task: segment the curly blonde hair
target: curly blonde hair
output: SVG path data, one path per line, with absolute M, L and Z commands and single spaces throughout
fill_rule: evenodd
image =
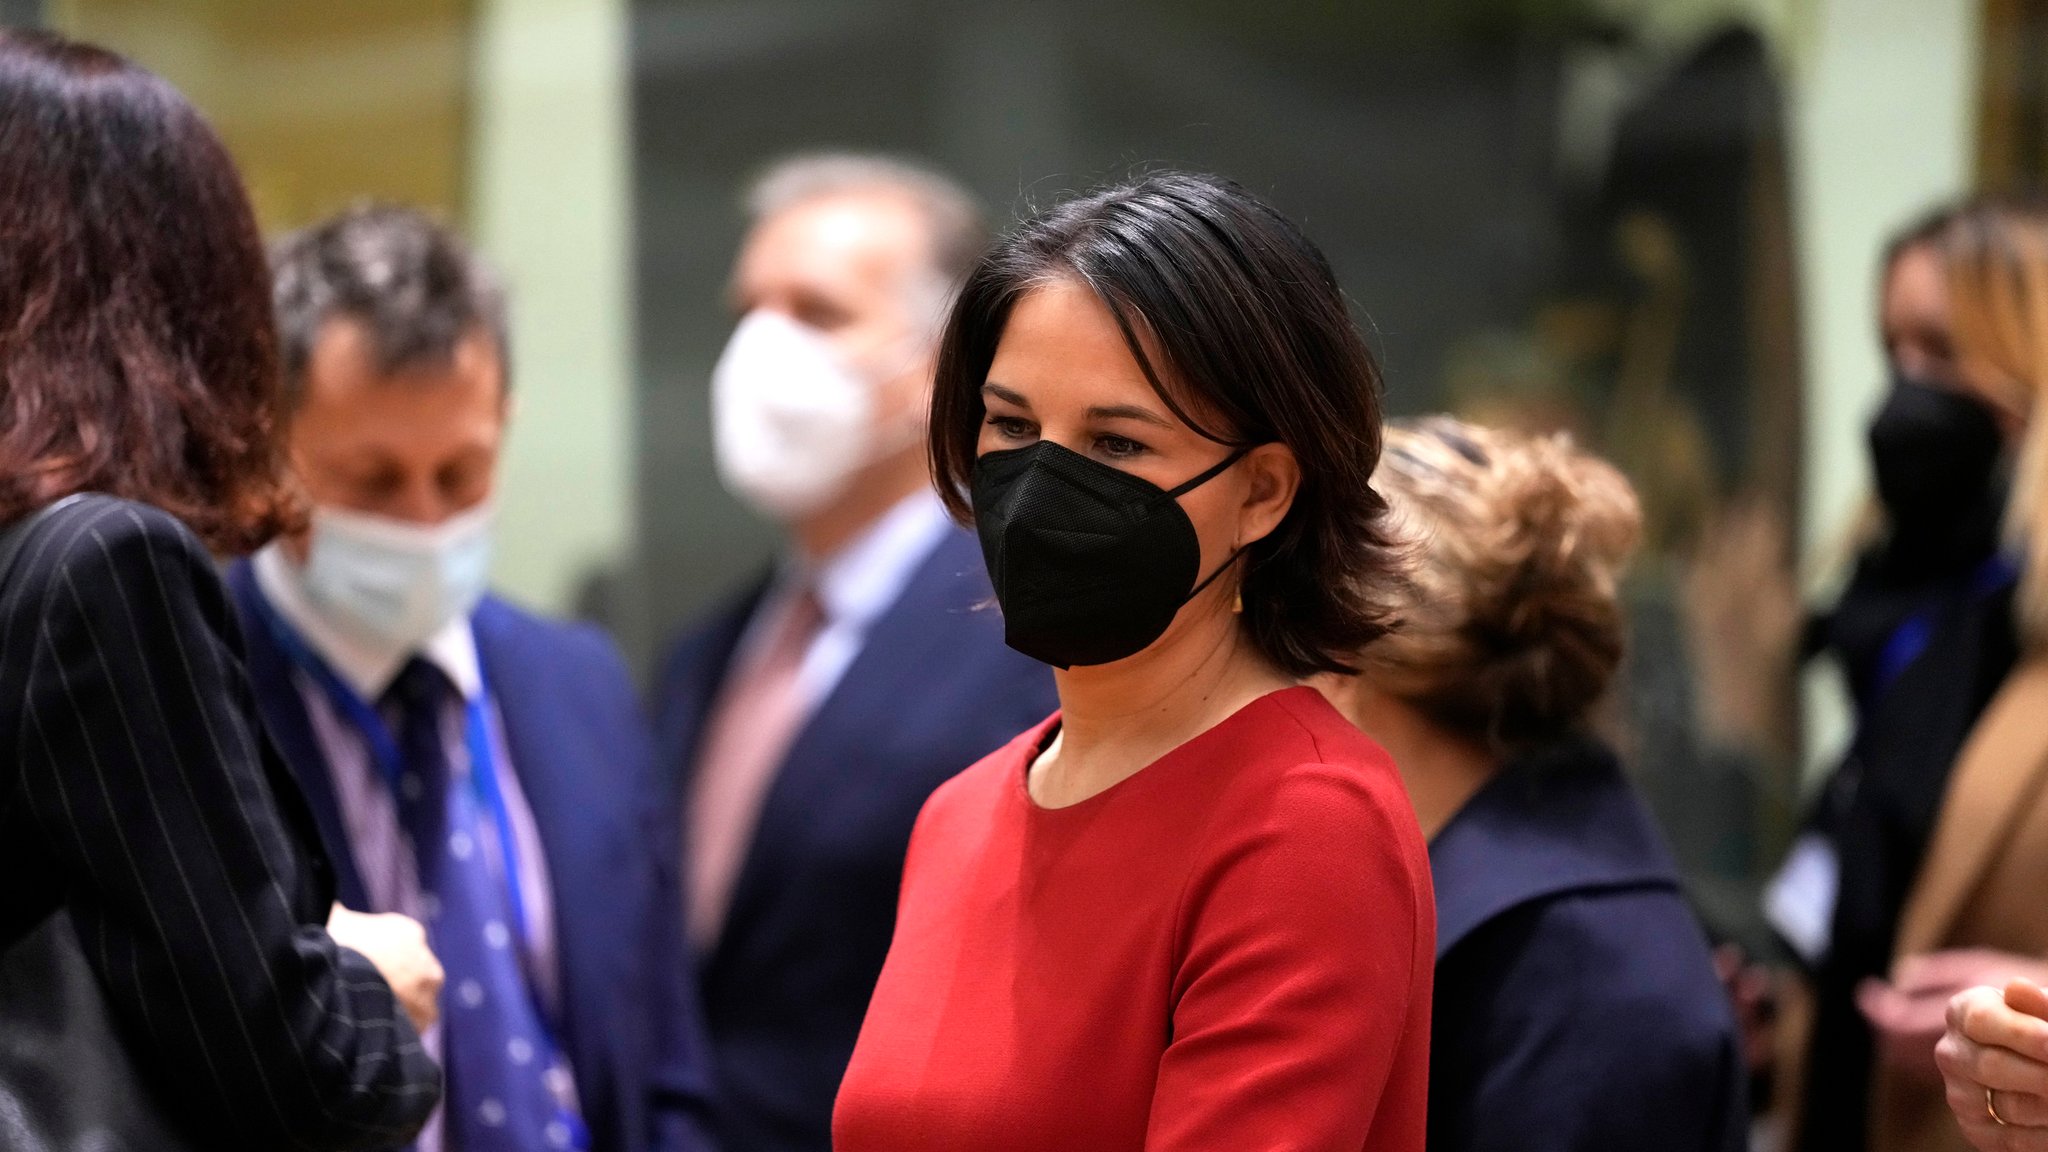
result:
M 1613 466 L 1579 450 L 1564 434 L 1530 437 L 1434 417 L 1390 426 L 1375 483 L 1391 502 L 1397 530 L 1411 552 L 1412 569 L 1400 629 L 1365 650 L 1363 671 L 1377 687 L 1419 708 L 1435 721 L 1504 752 L 1557 737 L 1581 725 L 1604 695 L 1624 655 L 1625 627 L 1616 585 L 1639 541 L 1643 521 L 1633 488 Z

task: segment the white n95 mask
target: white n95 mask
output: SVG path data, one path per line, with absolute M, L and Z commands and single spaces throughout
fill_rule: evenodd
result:
M 471 614 L 488 587 L 494 508 L 488 502 L 437 525 L 428 526 L 320 506 L 313 512 L 310 554 L 304 575 L 305 589 L 313 604 L 334 623 L 362 639 L 405 652 L 415 651 L 449 623 Z
M 852 475 L 893 445 L 877 445 L 875 385 L 848 366 L 825 335 L 780 313 L 758 309 L 741 319 L 713 371 L 711 392 L 715 454 L 721 480 L 732 493 L 772 518 L 787 521 L 815 513 L 843 493 Z

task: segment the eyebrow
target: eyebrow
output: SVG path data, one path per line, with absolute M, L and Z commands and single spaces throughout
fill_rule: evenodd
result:
M 1090 419 L 1097 421 L 1120 420 L 1132 420 L 1169 430 L 1175 427 L 1174 423 L 1149 409 L 1136 405 L 1091 406 L 1087 414 Z M 1032 407 L 1026 398 L 1012 389 L 993 382 L 983 384 L 982 392 L 1015 406 L 1028 410 Z

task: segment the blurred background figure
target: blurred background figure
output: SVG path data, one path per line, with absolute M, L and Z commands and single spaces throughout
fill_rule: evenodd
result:
M 691 919 L 720 1090 L 718 1136 L 734 1150 L 826 1152 L 834 1098 L 890 941 L 905 848 L 918 810 L 936 786 L 1054 709 L 1047 669 L 1004 647 L 1000 615 L 979 609 L 991 596 L 975 537 L 949 521 L 930 485 L 923 438 L 938 331 L 954 289 L 986 238 L 974 201 L 951 181 L 921 166 L 870 156 L 810 155 L 772 167 L 747 193 L 753 223 L 732 272 L 731 300 L 739 321 L 712 377 L 718 470 L 727 487 L 789 533 L 781 562 L 678 641 L 658 686 L 663 760 L 687 831 Z
M 512 406 L 505 297 L 494 274 L 446 228 L 415 209 L 365 205 L 278 241 L 273 252 L 275 306 L 281 333 L 291 468 L 314 504 L 311 524 L 234 567 L 228 578 L 250 642 L 250 671 L 268 727 L 306 792 L 335 864 L 343 904 L 422 917 L 447 969 L 447 1012 L 428 1042 L 449 1066 L 447 1101 L 421 1148 L 683 1152 L 702 1148 L 708 1071 L 688 975 L 672 821 L 652 807 L 653 753 L 630 680 L 610 642 L 590 628 L 548 622 L 487 594 L 498 456 Z
M 333 917 L 334 880 L 297 785 L 262 730 L 238 628 L 210 552 L 233 555 L 261 544 L 299 517 L 275 421 L 278 362 L 261 241 L 233 163 L 212 130 L 173 86 L 111 52 L 42 34 L 0 30 L 0 525 L 6 526 L 0 607 L 0 745 L 8 749 L 0 782 L 0 1143 L 10 1148 L 211 1148 L 378 1149 L 406 1144 L 439 1099 L 440 1074 L 400 1007 L 429 1024 L 439 975 L 417 924 L 395 917 Z
M 1625 622 L 1617 585 L 1642 530 L 1637 500 L 1620 473 L 1557 436 L 1525 437 L 1438 417 L 1390 428 L 1376 481 L 1419 559 L 1402 629 L 1364 652 L 1361 675 L 1325 678 L 1324 691 L 1394 756 L 1428 837 L 1438 913 L 1428 1146 L 1444 1152 L 1518 1147 L 1588 1151 L 1627 1148 L 1737 1152 L 1748 1144 L 1747 1072 L 1732 1017 L 1667 845 L 1593 722 L 1622 661 Z
M 2019 656 L 2012 612 L 2016 565 L 1999 547 L 2014 445 L 2026 409 L 2007 383 L 1963 370 L 1956 331 L 1965 321 L 1952 298 L 1950 254 L 1989 220 L 2017 220 L 2033 213 L 2017 202 L 1978 201 L 1932 213 L 1896 236 L 1884 253 L 1879 315 L 1893 383 L 1868 428 L 1867 442 L 1878 494 L 1874 533 L 1837 604 L 1809 628 L 1809 649 L 1833 656 L 1850 686 L 1860 720 L 1850 751 L 1823 788 L 1809 822 L 1765 898 L 1770 917 L 1811 972 L 1812 1007 L 1789 1020 L 1788 1044 L 1796 1053 L 1786 1086 L 1798 1092 L 1799 1148 L 1860 1149 L 1878 1135 L 1867 1127 L 1874 1060 L 1926 1085 L 1933 1079 L 1932 1048 L 1957 971 L 1952 964 L 1917 968 L 1899 989 L 1875 984 L 1892 971 L 1902 915 L 1921 869 L 1958 753 Z
M 1878 501 L 1872 540 L 1861 552 L 1848 585 L 1830 611 L 1809 624 L 1808 649 L 1832 655 L 1841 666 L 1861 720 L 1907 664 L 1924 650 L 1932 624 L 1958 601 L 1975 599 L 2012 576 L 1998 546 L 2009 471 L 2004 442 L 2011 414 L 1966 387 L 1956 365 L 1943 239 L 1959 210 L 1945 206 L 1915 222 L 1888 243 L 1881 263 L 1880 332 L 1891 379 L 1882 405 L 1868 426 L 1867 442 Z
M 1951 996 L 1972 986 L 2002 987 L 2015 977 L 2048 983 L 2048 921 L 2041 904 L 2041 878 L 2048 873 L 2048 664 L 2041 656 L 2048 641 L 2048 421 L 2037 418 L 2048 380 L 2048 205 L 2035 200 L 1991 200 L 1965 208 L 1944 235 L 1959 379 L 2017 443 L 2007 522 L 2009 544 L 2019 578 L 2002 586 L 1983 629 L 2017 630 L 2018 658 L 1965 735 L 1937 802 L 1923 810 L 1888 808 L 1889 830 L 1923 831 L 1916 855 L 1905 859 L 1904 894 L 1884 968 L 1855 988 L 1856 1005 L 1870 1025 L 1875 1053 L 1869 1091 L 1870 1147 L 1881 1150 L 1962 1149 L 1932 1056 Z M 1919 695 L 1955 691 L 1936 675 L 1939 625 L 1926 651 L 1904 670 L 1889 691 L 1904 709 Z M 1843 1122 L 1840 1113 L 1818 1114 L 1810 1091 L 1807 1132 L 1828 1130 Z M 1809 1067 L 1819 1072 L 1826 1057 L 1818 1052 Z M 1844 898 L 1850 893 L 1845 857 Z

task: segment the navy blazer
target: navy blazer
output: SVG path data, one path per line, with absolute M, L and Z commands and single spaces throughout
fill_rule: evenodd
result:
M 748 1152 L 827 1152 L 832 1106 L 890 942 L 905 850 L 917 814 L 931 791 L 1057 708 L 1048 668 L 1007 648 L 975 537 L 954 528 L 918 567 L 898 600 L 875 622 L 854 662 L 800 732 L 770 789 L 736 882 L 727 920 L 715 950 L 702 961 L 702 991 L 720 1094 L 716 1132 L 726 1148 Z M 705 719 L 748 621 L 768 586 L 765 580 L 679 640 L 661 681 L 659 730 L 664 767 L 671 772 L 671 811 L 681 812 Z
M 1439 920 L 1428 1139 L 1431 1152 L 1616 1152 L 1739 1152 L 1747 1146 L 1746 1074 L 1733 1015 L 1664 841 L 1608 750 L 1588 740 L 1574 740 L 1509 765 L 1466 804 L 1430 845 Z
M 542 843 L 554 897 L 555 945 L 560 971 L 563 1036 L 586 1122 L 597 1152 L 698 1152 L 708 1150 L 709 1060 L 690 976 L 678 865 L 679 831 L 660 801 L 651 742 L 626 671 L 612 643 L 594 628 L 540 620 L 496 598 L 486 598 L 471 618 L 484 675 L 503 721 L 509 753 Z M 228 580 L 247 635 L 250 677 L 270 733 L 303 787 L 335 867 L 340 902 L 364 910 L 367 900 L 324 757 L 284 652 L 262 620 L 257 582 L 247 561 L 231 568 Z

